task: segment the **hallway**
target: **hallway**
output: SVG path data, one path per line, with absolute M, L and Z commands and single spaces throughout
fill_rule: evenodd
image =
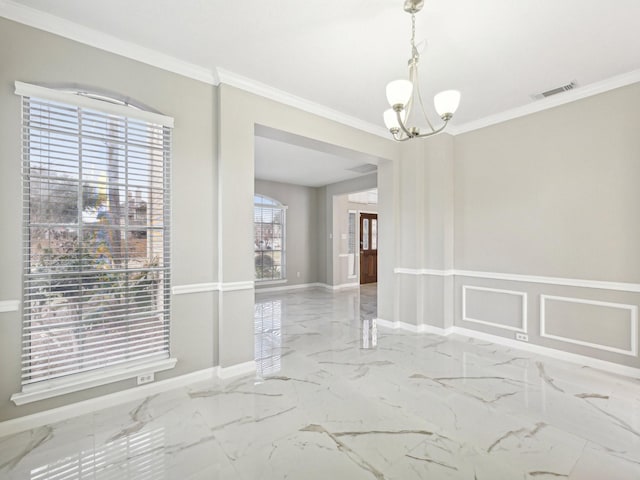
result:
M 255 308 L 257 375 L 226 381 L 214 379 L 21 434 L 0 439 L 0 479 L 125 479 L 148 480 L 173 479 L 388 479 L 437 479 L 496 480 L 555 478 L 637 480 L 640 476 L 640 385 L 637 381 L 467 338 L 391 332 L 375 326 L 375 285 L 337 292 L 315 289 L 257 294 Z

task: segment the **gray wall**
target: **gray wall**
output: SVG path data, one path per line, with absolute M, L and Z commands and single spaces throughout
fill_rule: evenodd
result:
M 287 206 L 286 248 L 287 274 L 286 285 L 291 286 L 312 283 L 320 283 L 335 286 L 352 283 L 357 283 L 358 279 L 348 279 L 346 272 L 346 259 L 339 257 L 339 253 L 346 253 L 341 249 L 340 234 L 346 232 L 347 213 L 348 209 L 377 211 L 377 207 L 347 202 L 345 192 L 351 193 L 365 189 L 375 188 L 377 184 L 377 174 L 371 174 L 318 188 L 307 187 L 255 179 L 255 192 L 274 198 Z M 256 289 L 269 288 L 274 286 L 256 284 Z M 301 274 L 298 278 L 297 271 Z
M 440 275 L 426 275 L 421 272 L 452 270 L 454 263 L 453 248 L 453 152 L 454 138 L 446 133 L 420 141 L 403 143 L 396 181 L 397 201 L 397 237 L 396 268 L 409 269 L 412 273 L 396 273 L 393 287 L 395 294 L 393 302 L 396 308 L 393 312 L 385 306 L 381 310 L 381 318 L 388 319 L 382 315 L 395 315 L 395 320 L 414 325 L 425 324 L 440 328 L 449 328 L 453 323 L 453 283 L 451 277 Z
M 173 137 L 172 193 L 172 284 L 177 285 L 217 282 L 217 208 L 215 186 L 218 182 L 215 169 L 216 89 L 209 85 L 195 81 L 0 18 L 0 223 L 2 230 L 0 237 L 0 301 L 21 299 L 22 252 L 21 219 L 21 99 L 13 93 L 14 81 L 52 85 L 73 83 L 117 93 L 137 100 L 175 118 Z M 217 298 L 213 292 L 172 297 L 171 352 L 179 360 L 175 369 L 157 374 L 158 380 L 214 366 L 217 362 L 217 345 L 213 338 L 217 328 Z M 20 390 L 20 354 L 21 312 L 0 313 L 0 420 L 7 419 L 135 386 L 134 379 L 17 407 L 8 398 Z
M 640 84 L 636 84 L 455 137 L 444 135 L 401 145 L 399 162 L 383 166 L 379 180 L 380 197 L 395 196 L 390 203 L 382 202 L 381 213 L 395 208 L 395 274 L 380 283 L 379 318 L 445 329 L 454 326 L 513 339 L 523 330 L 531 343 L 633 367 L 640 367 L 640 359 L 634 349 L 640 343 L 638 323 L 640 271 L 640 160 Z
M 319 193 L 317 188 L 275 182 L 255 179 L 255 193 L 265 195 L 274 199 L 287 206 L 286 215 L 286 268 L 287 286 L 319 282 L 318 268 L 322 239 L 319 235 Z M 258 282 L 255 289 L 262 288 Z M 274 285 L 263 285 L 267 288 Z M 296 276 L 299 271 L 301 276 Z
M 625 283 L 640 284 L 640 90 L 639 83 L 538 113 L 455 137 L 455 269 L 462 270 Z M 639 356 L 615 352 L 631 349 L 631 322 L 636 322 L 640 293 L 625 291 L 625 286 L 606 288 L 589 288 L 555 284 L 558 280 L 550 279 L 551 284 L 455 276 L 456 325 L 512 338 L 515 332 L 503 326 L 522 325 L 523 310 L 513 306 L 526 295 L 527 332 L 530 342 L 640 368 Z M 467 290 L 467 318 L 485 320 L 498 325 L 488 325 L 462 319 L 464 285 L 507 291 Z M 510 318 L 503 318 L 505 309 L 511 312 Z
M 455 137 L 455 239 L 456 269 L 506 272 L 599 280 L 640 283 L 640 189 L 637 182 L 640 177 L 640 83 Z
M 221 179 L 219 193 L 219 247 L 221 251 L 219 280 L 223 282 L 251 282 L 254 276 L 252 231 L 253 227 L 252 217 L 254 181 L 254 137 L 256 125 L 267 127 L 379 158 L 394 160 L 398 157 L 398 146 L 394 142 L 247 92 L 222 83 L 219 89 L 219 121 L 218 166 Z M 222 309 L 220 315 L 220 362 L 222 366 L 253 360 L 253 289 L 239 292 L 220 292 L 224 310 L 228 304 L 227 297 L 233 294 L 238 297 L 229 316 Z M 327 220 L 320 234 L 327 238 L 332 226 L 331 196 L 335 193 L 332 186 L 319 188 L 321 197 L 319 211 L 320 219 L 324 216 Z M 332 278 L 331 256 L 324 253 L 319 270 L 319 281 L 325 283 L 325 278 Z M 361 190 L 371 187 L 367 185 L 347 191 Z

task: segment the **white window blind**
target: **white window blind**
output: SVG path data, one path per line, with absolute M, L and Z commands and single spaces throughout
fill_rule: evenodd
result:
M 153 361 L 169 357 L 169 303 L 170 293 L 169 204 L 171 128 L 161 115 L 151 113 L 146 117 L 134 108 L 76 96 L 33 87 L 43 98 L 32 96 L 22 83 L 23 90 L 15 89 L 23 98 L 23 157 L 24 255 L 22 361 L 22 385 L 26 385 L 130 362 Z
M 285 217 L 286 207 L 275 200 L 262 195 L 254 195 L 254 258 L 256 273 L 256 279 L 264 281 L 271 280 L 281 280 L 286 278 L 285 271 Z

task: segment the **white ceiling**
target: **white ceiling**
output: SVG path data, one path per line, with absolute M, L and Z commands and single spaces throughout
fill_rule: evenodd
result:
M 380 159 L 365 154 L 304 137 L 259 125 L 255 128 L 255 177 L 259 179 L 313 187 L 319 187 L 354 178 L 375 172 Z M 366 171 L 357 172 L 350 169 L 364 167 Z
M 318 187 L 357 177 L 363 175 L 348 169 L 364 165 L 361 161 L 335 155 L 318 150 L 311 149 L 272 139 L 255 136 L 255 177 L 259 179 L 313 187 Z
M 158 63 L 169 58 L 195 76 L 216 78 L 231 83 L 257 86 L 263 90 L 276 89 L 332 111 L 371 131 L 384 132 L 381 113 L 387 108 L 384 89 L 389 80 L 406 76 L 406 64 L 409 54 L 410 17 L 402 11 L 403 0 L 128 0 L 0 0 L 0 14 L 108 49 Z M 428 41 L 421 60 L 421 89 L 426 102 L 438 91 L 452 87 L 462 92 L 462 103 L 452 122 L 452 131 L 464 131 L 509 112 L 530 111 L 555 104 L 549 100 L 536 101 L 530 96 L 573 81 L 579 86 L 572 92 L 562 94 L 568 99 L 640 80 L 640 0 L 426 0 L 424 9 L 417 16 L 417 39 Z

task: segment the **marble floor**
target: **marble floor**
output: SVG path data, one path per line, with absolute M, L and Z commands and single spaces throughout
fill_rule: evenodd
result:
M 255 309 L 257 374 L 227 381 L 212 380 L 0 439 L 0 479 L 125 479 L 148 480 L 189 479 L 339 479 L 358 480 L 464 479 L 473 480 L 527 479 L 640 480 L 640 380 L 622 377 L 464 337 L 401 333 L 375 326 L 375 286 L 334 293 L 320 289 L 257 294 Z

